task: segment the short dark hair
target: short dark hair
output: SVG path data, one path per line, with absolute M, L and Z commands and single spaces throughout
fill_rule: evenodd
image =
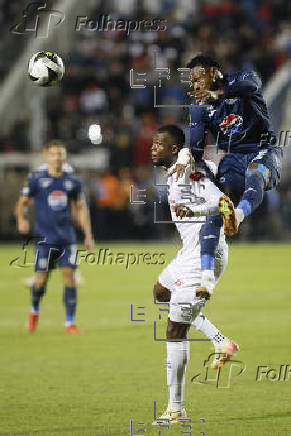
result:
M 166 132 L 172 136 L 175 139 L 176 143 L 176 144 L 180 149 L 183 148 L 183 147 L 185 143 L 185 135 L 182 129 L 179 127 L 175 125 L 172 125 L 168 124 L 170 125 L 165 125 L 159 128 L 157 132 L 162 133 Z
M 61 147 L 65 149 L 66 149 L 66 148 L 65 144 L 60 140 L 58 139 L 54 139 L 50 141 L 43 146 L 43 149 L 44 151 L 47 150 L 52 147 Z
M 200 54 L 191 59 L 191 61 L 186 65 L 188 69 L 189 68 L 194 68 L 195 66 L 212 67 L 219 69 L 221 68 L 218 62 L 208 55 L 207 55 Z

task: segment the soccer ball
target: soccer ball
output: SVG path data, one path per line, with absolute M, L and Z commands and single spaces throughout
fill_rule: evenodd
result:
M 62 78 L 65 70 L 63 62 L 61 57 L 54 53 L 48 51 L 46 52 L 40 52 L 36 53 L 30 58 L 28 68 L 28 75 L 30 79 L 35 85 L 42 86 L 53 86 L 57 84 Z

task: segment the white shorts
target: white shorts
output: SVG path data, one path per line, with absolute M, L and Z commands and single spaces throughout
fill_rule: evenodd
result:
M 189 256 L 189 252 L 184 252 L 183 249 L 178 252 L 176 256 L 167 267 L 163 270 L 158 279 L 160 284 L 171 291 L 171 298 L 169 306 L 169 318 L 173 321 L 187 324 L 191 324 L 192 320 L 197 316 L 201 309 L 201 299 L 198 299 L 195 294 L 196 288 L 200 287 L 200 278 L 201 274 L 200 263 L 200 252 L 196 255 Z
M 171 291 L 171 298 L 169 306 L 169 318 L 173 321 L 187 324 L 191 324 L 204 306 L 205 301 L 196 297 L 196 289 L 201 286 L 201 269 L 200 250 L 191 251 L 183 249 L 178 252 L 176 256 L 166 267 L 159 276 L 158 280 L 161 285 Z M 217 281 L 226 267 L 227 259 L 227 244 L 217 251 L 215 266 L 215 277 Z

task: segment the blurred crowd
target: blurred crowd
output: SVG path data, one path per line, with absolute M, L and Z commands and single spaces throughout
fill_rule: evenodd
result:
M 177 68 L 184 66 L 198 52 L 206 52 L 216 57 L 226 72 L 243 68 L 256 70 L 265 84 L 287 60 L 291 52 L 291 2 L 287 0 L 243 0 L 235 2 L 231 0 L 162 0 L 158 2 L 130 0 L 132 10 L 128 9 L 127 18 L 141 19 L 145 17 L 152 19 L 158 17 L 166 22 L 167 30 L 153 31 L 136 31 L 129 34 L 125 31 L 97 31 L 83 30 L 75 33 L 70 53 L 62 54 L 66 63 L 66 73 L 56 96 L 48 94 L 47 110 L 48 122 L 48 139 L 59 138 L 65 141 L 70 153 L 81 153 L 85 150 L 100 147 L 110 150 L 110 163 L 103 173 L 91 176 L 87 187 L 92 206 L 92 214 L 99 228 L 112 217 L 118 220 L 118 210 L 126 210 L 124 219 L 128 219 L 130 208 L 128 204 L 128 185 L 133 183 L 142 186 L 151 179 L 150 160 L 151 137 L 156 128 L 165 123 L 176 123 L 186 127 L 185 114 L 174 105 L 183 101 L 184 91 L 178 79 Z M 28 129 L 30 120 L 25 110 L 8 137 L 0 137 L 0 151 L 11 152 L 29 150 Z M 13 21 L 20 16 L 20 0 L 0 0 L 1 7 L 0 22 Z M 170 80 L 163 78 L 157 94 L 158 104 L 169 107 L 154 107 L 153 92 L 155 67 L 169 67 L 171 72 Z M 97 17 L 105 13 L 116 19 L 120 16 L 113 8 L 114 1 L 102 1 L 99 8 L 92 7 L 91 16 Z M 130 69 L 134 75 L 138 72 L 147 74 L 148 82 L 145 88 L 133 89 L 130 85 Z M 88 133 L 91 124 L 96 124 L 101 127 L 102 143 L 91 143 Z M 286 217 L 290 212 L 291 192 L 287 186 L 278 196 L 281 209 L 286 201 Z M 107 209 L 115 212 L 106 215 Z M 131 219 L 138 219 L 131 214 Z
M 166 25 L 166 30 L 134 31 L 128 35 L 126 31 L 90 31 L 83 28 L 81 32 L 75 32 L 70 53 L 60 53 L 65 59 L 66 73 L 56 99 L 54 93 L 48 101 L 49 136 L 58 137 L 67 141 L 71 152 L 79 152 L 92 145 L 88 137 L 89 125 L 97 122 L 101 126 L 103 140 L 101 145 L 111 150 L 111 168 L 115 172 L 122 166 L 137 167 L 148 163 L 151 136 L 157 125 L 167 122 L 183 122 L 182 113 L 177 109 L 154 108 L 152 85 L 142 89 L 130 89 L 129 71 L 147 73 L 150 77 L 157 67 L 170 67 L 171 81 L 164 79 L 159 90 L 159 104 L 173 104 L 183 97 L 183 90 L 175 75 L 177 68 L 182 67 L 198 52 L 206 52 L 216 57 L 226 71 L 244 68 L 253 68 L 261 75 L 264 85 L 291 54 L 291 4 L 289 0 L 243 0 L 236 2 L 229 0 L 192 0 L 180 2 L 176 0 L 162 0 L 155 5 L 154 11 L 149 7 L 152 3 L 145 1 L 131 1 L 132 11 L 126 18 L 142 19 L 159 17 Z M 26 109 L 8 138 L 1 138 L 0 146 L 2 151 L 26 150 L 30 144 L 24 139 L 29 123 Z M 23 2 L 16 0 L 0 0 L 0 23 L 0 32 L 7 34 L 7 26 L 21 19 Z M 93 7 L 89 16 L 97 18 L 104 14 L 116 19 L 120 16 L 112 9 L 117 2 L 102 1 L 97 9 Z M 19 51 L 19 45 L 25 38 L 10 33 L 10 38 L 19 42 L 14 49 Z M 8 59 L 0 65 L 7 73 Z M 3 50 L 6 44 L 2 41 Z

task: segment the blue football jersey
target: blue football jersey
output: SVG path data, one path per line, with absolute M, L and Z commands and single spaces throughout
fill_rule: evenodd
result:
M 259 147 L 269 145 L 277 141 L 270 124 L 267 107 L 262 94 L 262 85 L 260 80 L 254 71 L 242 71 L 237 73 L 229 74 L 224 74 L 224 88 L 225 96 L 212 104 L 202 105 L 198 106 L 194 101 L 189 108 L 190 118 L 190 147 L 193 154 L 196 159 L 201 159 L 204 150 L 206 134 L 208 132 L 213 135 L 213 140 L 218 148 L 229 152 L 250 153 L 258 151 Z
M 43 238 L 47 244 L 72 244 L 76 242 L 76 235 L 72 219 L 70 199 L 76 200 L 80 197 L 82 190 L 81 183 L 77 177 L 68 173 L 64 173 L 59 177 L 54 177 L 49 174 L 47 170 L 31 173 L 28 178 L 28 186 L 23 188 L 22 195 L 34 198 L 35 220 L 34 232 L 36 236 Z

